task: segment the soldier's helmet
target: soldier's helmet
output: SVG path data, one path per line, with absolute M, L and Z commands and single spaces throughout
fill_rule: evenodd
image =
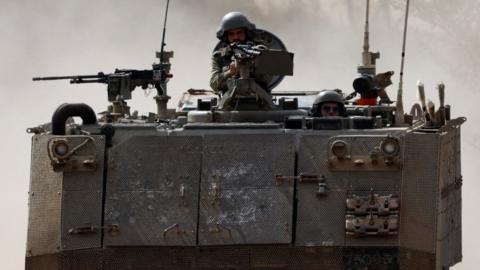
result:
M 229 13 L 228 13 L 222 18 L 221 23 L 216 35 L 218 39 L 223 40 L 225 37 L 226 31 L 238 28 L 243 28 L 247 29 L 247 36 L 251 36 L 253 31 L 256 29 L 255 24 L 251 23 L 248 19 L 243 13 L 239 12 L 231 12 Z
M 329 102 L 333 102 L 338 104 L 339 106 L 339 113 L 340 117 L 345 115 L 345 111 L 344 100 L 342 96 L 338 91 L 334 90 L 321 90 L 315 99 L 312 106 L 311 115 L 317 117 L 321 116 L 321 107 L 323 103 Z

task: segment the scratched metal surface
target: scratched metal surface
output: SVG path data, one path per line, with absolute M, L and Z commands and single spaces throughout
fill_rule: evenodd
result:
M 438 186 L 438 173 L 436 169 L 438 165 L 439 143 L 438 134 L 426 133 L 408 133 L 405 138 L 405 163 L 402 184 L 402 189 L 400 201 L 401 205 L 400 210 L 399 241 L 400 247 L 409 248 L 420 251 L 435 253 L 436 231 L 436 225 Z
M 453 211 L 453 216 L 455 224 L 454 230 L 452 235 L 454 235 L 452 243 L 452 250 L 454 250 L 452 258 L 450 262 L 452 264 L 456 263 L 461 262 L 462 258 L 462 195 L 462 189 L 460 185 L 460 188 L 453 192 L 453 199 L 455 207 Z M 455 174 L 455 179 L 462 179 L 461 166 L 461 127 L 457 126 L 455 134 L 455 156 L 456 156 L 454 168 Z
M 106 246 L 137 246 L 150 245 L 167 246 L 171 245 L 184 246 L 195 245 L 196 241 L 198 198 L 200 175 L 202 138 L 186 136 L 134 136 L 113 147 L 110 152 L 108 165 L 106 201 L 105 208 L 105 226 L 117 224 L 120 230 L 115 233 L 106 233 L 104 241 Z
M 274 175 L 293 176 L 294 172 L 294 152 L 292 136 L 283 134 L 258 134 L 256 135 L 210 135 L 204 137 L 204 146 L 200 200 L 199 231 L 199 245 L 290 243 L 291 239 L 292 225 L 293 181 L 285 181 L 278 186 Z
M 298 183 L 297 198 L 298 196 L 297 219 L 295 246 L 345 246 L 345 210 L 346 192 L 342 190 L 329 191 L 327 195 L 323 196 L 316 195 L 316 183 Z
M 353 239 L 345 240 L 345 207 L 346 193 L 353 191 L 360 194 L 369 191 L 373 188 L 378 193 L 395 194 L 400 196 L 400 190 L 402 171 L 334 171 L 330 169 L 328 162 L 330 147 L 330 143 L 336 140 L 344 140 L 349 146 L 349 154 L 354 155 L 368 156 L 370 151 L 379 146 L 382 140 L 386 138 L 386 134 L 377 133 L 368 135 L 338 135 L 334 134 L 322 135 L 305 135 L 300 137 L 298 147 L 298 173 L 312 174 L 325 177 L 325 182 L 328 188 L 325 196 L 317 196 L 316 191 L 319 183 L 297 182 L 297 193 L 298 201 L 297 216 L 296 245 L 334 245 L 342 246 L 346 245 L 363 246 L 381 245 L 379 246 L 397 245 L 397 237 L 367 237 L 359 240 Z M 395 135 L 401 140 L 401 150 L 403 146 L 403 133 L 398 131 Z M 400 154 L 398 159 L 401 163 L 404 155 Z
M 101 270 L 105 268 L 103 264 L 104 258 L 103 253 L 101 249 L 85 249 L 81 250 L 64 251 L 58 255 L 59 265 L 60 265 L 59 270 L 72 270 L 76 269 L 81 270 Z M 47 268 L 48 270 L 52 270 L 54 268 Z
M 271 269 L 302 269 L 355 270 L 359 269 L 390 270 L 435 269 L 435 258 L 433 254 L 408 249 L 388 248 L 361 248 L 315 247 L 310 248 L 282 246 L 239 246 L 205 247 L 201 248 L 191 247 L 135 247 L 92 249 L 70 251 L 40 256 L 27 257 L 25 270 L 123 270 L 144 269 L 153 270 L 214 269 L 218 270 Z
M 461 189 L 456 183 L 461 176 L 458 170 L 459 157 L 459 143 L 458 139 L 459 129 L 452 129 L 447 133 L 443 133 L 440 137 L 439 174 L 439 186 L 440 194 L 438 202 L 439 203 L 437 229 L 437 264 L 447 267 L 461 260 Z
M 62 174 L 54 172 L 50 163 L 47 152 L 47 141 L 54 136 L 47 135 L 35 135 L 32 139 L 31 176 L 30 180 L 29 203 L 29 216 L 27 242 L 27 257 L 31 256 L 47 254 L 57 252 L 60 247 L 61 215 L 61 208 Z
M 417 250 L 404 248 L 400 248 L 399 255 L 399 263 L 398 270 L 408 270 L 412 269 L 416 270 L 433 269 L 442 269 L 440 268 L 436 268 L 435 255 L 434 253 L 423 252 Z
M 304 135 L 302 134 L 299 138 L 297 149 L 298 161 L 297 159 L 298 173 L 312 174 L 320 176 L 322 175 L 327 177 L 326 181 L 330 189 L 344 189 L 344 179 L 339 177 L 337 178 L 328 177 L 331 175 L 328 165 L 328 143 L 332 134 L 327 135 L 317 134 L 308 134 Z
M 87 144 L 76 153 L 79 155 L 95 155 L 96 167 L 96 171 L 91 171 L 69 172 L 63 173 L 62 202 L 62 231 L 61 246 L 62 250 L 69 250 L 99 247 L 101 246 L 101 231 L 99 228 L 95 233 L 87 234 L 70 234 L 68 230 L 78 228 L 92 226 L 100 228 L 102 224 L 102 208 L 104 161 L 105 141 L 103 136 L 92 136 L 96 141 Z M 73 138 L 69 138 L 73 145 L 78 145 L 84 141 L 86 137 L 77 137 Z

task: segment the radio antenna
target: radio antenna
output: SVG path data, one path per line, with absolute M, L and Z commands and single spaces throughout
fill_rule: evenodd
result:
M 370 0 L 366 0 L 366 7 L 365 22 L 364 37 L 362 57 L 362 65 L 357 67 L 357 72 L 361 74 L 367 74 L 375 76 L 376 72 L 376 60 L 380 58 L 380 52 L 373 53 L 368 50 L 370 49 L 369 42 L 369 18 L 370 4 Z
M 366 9 L 365 22 L 364 37 L 364 41 L 362 57 L 362 63 L 364 66 L 372 64 L 371 63 L 369 53 L 369 12 L 370 0 L 366 0 Z
M 409 10 L 409 4 L 410 0 L 406 0 L 406 8 L 404 26 L 403 37 L 403 41 L 401 57 L 401 64 L 400 73 L 399 88 L 397 94 L 396 107 L 395 120 L 395 124 L 398 125 L 403 125 L 405 121 L 404 119 L 403 96 L 403 75 L 405 55 L 406 41 L 407 33 L 407 29 Z
M 170 98 L 167 94 L 167 85 L 168 79 L 172 77 L 172 74 L 170 74 L 170 58 L 173 57 L 173 51 L 169 52 L 164 52 L 165 43 L 166 29 L 167 15 L 168 17 L 169 0 L 167 0 L 166 8 L 165 12 L 163 30 L 160 52 L 156 52 L 156 57 L 159 58 L 159 64 L 153 64 L 154 76 L 159 77 L 159 82 L 154 86 L 157 90 L 158 94 L 154 98 L 157 104 L 157 115 L 159 119 L 164 119 L 168 118 L 168 114 L 167 103 Z
M 164 46 L 166 45 L 165 43 L 166 27 L 168 12 L 169 4 L 169 0 L 167 0 L 166 10 L 165 12 L 164 21 L 163 30 L 161 46 L 160 57 L 160 63 L 161 65 L 164 61 Z

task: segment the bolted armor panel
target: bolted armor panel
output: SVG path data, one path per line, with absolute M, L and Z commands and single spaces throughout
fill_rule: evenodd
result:
M 204 142 L 204 157 L 202 169 L 202 181 L 200 197 L 199 236 L 199 245 L 245 244 L 250 243 L 260 244 L 283 243 L 290 243 L 292 228 L 293 180 L 278 181 L 276 175 L 294 175 L 294 153 L 292 137 L 280 134 L 250 135 L 232 135 L 206 136 Z
M 27 245 L 27 256 L 34 256 L 54 253 L 63 250 L 71 250 L 101 247 L 101 224 L 103 180 L 103 162 L 105 142 L 103 136 L 55 136 L 47 135 L 33 137 L 32 173 L 29 202 L 30 206 L 29 227 Z M 61 141 L 66 143 L 70 149 L 79 146 L 76 151 L 72 151 L 70 156 L 60 160 L 55 160 L 51 152 L 55 141 Z
M 202 137 L 134 136 L 113 147 L 110 153 L 105 212 L 105 225 L 118 225 L 118 231 L 105 234 L 105 246 L 128 246 L 132 245 L 145 246 L 192 246 L 196 244 L 198 197 L 198 191 L 200 176 Z

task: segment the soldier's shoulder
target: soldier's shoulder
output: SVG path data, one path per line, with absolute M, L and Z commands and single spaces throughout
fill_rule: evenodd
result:
M 222 51 L 218 50 L 217 50 L 213 52 L 212 56 L 215 57 L 221 57 L 222 55 Z

